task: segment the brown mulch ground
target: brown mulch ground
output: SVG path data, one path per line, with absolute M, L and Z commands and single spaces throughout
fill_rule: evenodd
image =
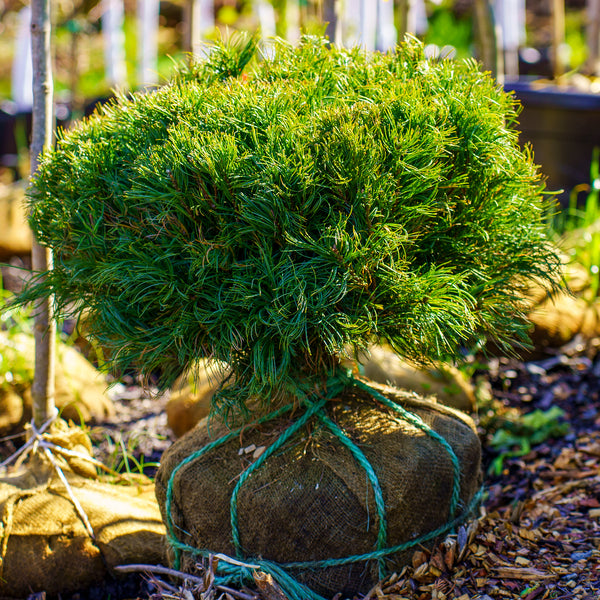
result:
M 524 455 L 505 458 L 498 474 L 488 472 L 499 455 L 489 449 L 490 431 L 482 431 L 485 452 L 486 490 L 482 518 L 447 539 L 430 553 L 425 551 L 415 553 L 412 566 L 386 584 L 382 583 L 361 600 L 380 598 L 420 600 L 484 600 L 505 598 L 525 600 L 598 600 L 600 595 L 600 359 L 593 344 L 586 349 L 576 343 L 553 356 L 537 362 L 493 361 L 488 376 L 494 399 L 510 412 L 515 409 L 527 413 L 559 406 L 564 412 L 563 420 L 570 425 L 568 434 L 541 442 Z

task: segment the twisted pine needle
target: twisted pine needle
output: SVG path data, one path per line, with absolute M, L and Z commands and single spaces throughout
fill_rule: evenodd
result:
M 272 54 L 255 61 L 255 39 L 222 44 L 153 93 L 123 97 L 71 131 L 62 133 L 55 149 L 46 153 L 30 192 L 31 225 L 41 243 L 54 249 L 55 270 L 32 281 L 21 302 L 54 295 L 59 313 L 85 309 L 87 329 L 107 351 L 107 366 L 117 371 L 136 369 L 166 387 L 204 356 L 229 364 L 232 376 L 215 397 L 215 407 L 223 413 L 246 411 L 249 397 L 267 406 L 308 376 L 326 376 L 348 347 L 363 349 L 378 340 L 386 340 L 399 355 L 416 362 L 457 359 L 461 348 L 491 336 L 501 345 L 525 342 L 527 327 L 523 294 L 534 279 L 552 289 L 560 261 L 545 236 L 543 183 L 529 153 L 520 150 L 513 124 L 518 116 L 516 102 L 472 62 L 428 61 L 419 42 L 413 41 L 386 55 L 332 47 L 320 38 L 305 35 L 297 48 L 275 41 Z

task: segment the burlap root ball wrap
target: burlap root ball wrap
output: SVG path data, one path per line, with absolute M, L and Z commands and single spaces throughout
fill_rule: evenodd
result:
M 63 484 L 56 477 L 37 487 L 32 486 L 28 478 L 12 484 L 0 482 L 0 598 L 20 599 L 28 597 L 33 593 L 44 592 L 50 597 L 84 591 L 116 575 L 112 568 L 118 565 L 133 563 L 157 564 L 164 562 L 164 528 L 156 503 L 145 487 L 133 485 L 123 486 L 96 481 L 66 472 L 72 490 L 93 528 L 95 540 L 90 537 Z
M 324 596 L 364 593 L 383 575 L 399 570 L 409 562 L 416 544 L 431 542 L 473 513 L 480 486 L 480 443 L 472 420 L 460 412 L 420 398 L 416 394 L 370 383 L 368 387 L 356 380 L 329 399 L 283 414 L 262 424 L 244 427 L 237 431 L 203 421 L 164 453 L 156 481 L 156 493 L 171 544 L 171 563 L 185 571 L 193 572 L 200 557 L 217 552 L 258 565 L 271 574 L 287 576 Z M 307 421 L 280 447 L 280 440 L 303 419 Z M 381 401 L 397 403 L 400 413 Z M 242 449 L 254 447 L 260 451 L 246 453 Z

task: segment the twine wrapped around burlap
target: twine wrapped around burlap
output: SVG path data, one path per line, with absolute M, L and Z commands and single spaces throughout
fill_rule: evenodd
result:
M 480 444 L 472 419 L 457 411 L 420 398 L 415 394 L 350 378 L 332 392 L 328 384 L 326 398 L 309 397 L 302 408 L 283 407 L 252 425 L 232 431 L 204 420 L 164 453 L 156 481 L 156 491 L 172 549 L 171 563 L 185 571 L 193 571 L 199 557 L 218 552 L 249 563 L 274 576 L 291 598 L 311 598 L 364 592 L 387 573 L 401 569 L 411 558 L 415 545 L 432 541 L 472 514 L 480 487 Z M 247 578 L 250 573 L 221 560 L 223 577 Z
M 158 564 L 164 561 L 164 529 L 151 485 L 114 485 L 82 477 L 65 469 L 65 474 L 93 529 L 95 539 L 91 538 L 64 485 L 49 466 L 39 463 L 18 477 L 5 477 L 0 480 L 0 598 L 22 599 L 35 592 L 44 592 L 51 596 L 82 591 L 111 577 L 113 567 L 121 564 L 136 563 Z

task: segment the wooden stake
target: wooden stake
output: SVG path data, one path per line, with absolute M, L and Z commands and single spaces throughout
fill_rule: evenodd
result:
M 587 0 L 587 5 L 586 9 L 587 17 L 586 38 L 588 50 L 588 56 L 585 69 L 586 73 L 590 75 L 596 76 L 600 75 L 600 0 Z
M 500 80 L 503 78 L 503 70 L 499 69 L 498 65 L 501 52 L 498 51 L 497 36 L 493 15 L 492 8 L 488 0 L 475 0 L 474 7 L 475 23 L 477 40 L 480 52 L 480 59 L 485 70 L 490 71 L 492 75 Z
M 561 49 L 565 42 L 565 17 L 564 0 L 552 0 L 553 37 L 552 50 L 552 55 L 553 75 L 556 78 L 563 74 L 565 70 L 561 54 Z

